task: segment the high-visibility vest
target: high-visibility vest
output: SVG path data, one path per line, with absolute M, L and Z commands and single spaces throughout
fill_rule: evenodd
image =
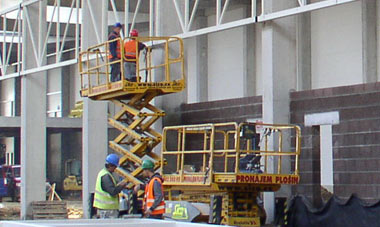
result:
M 136 40 L 131 40 L 127 42 L 125 42 L 124 47 L 124 55 L 129 59 L 136 59 L 136 47 L 137 45 Z
M 108 39 L 110 40 L 114 40 L 115 43 L 116 41 L 116 52 L 117 56 L 116 57 L 120 59 L 121 57 L 121 52 L 120 41 L 120 37 L 116 37 L 119 39 L 117 40 L 111 39 L 112 33 L 110 34 Z M 109 53 L 108 58 L 111 59 L 114 57 L 115 57 L 114 55 L 113 57 L 111 53 Z M 111 41 L 110 43 L 112 43 Z
M 163 188 L 161 179 L 157 177 L 153 177 L 149 182 L 147 186 L 146 185 L 145 190 L 144 201 L 143 199 L 144 204 L 143 206 L 145 211 L 149 210 L 152 206 L 154 202 L 155 198 L 154 197 L 154 182 L 157 181 L 160 183 L 162 192 L 163 194 Z M 166 213 L 165 212 L 165 205 L 164 198 L 157 207 L 152 211 L 152 215 L 157 215 Z
M 98 173 L 98 174 L 96 182 L 93 206 L 100 209 L 119 209 L 119 198 L 118 194 L 114 196 L 112 196 L 107 192 L 102 189 L 101 184 L 101 178 L 105 175 L 110 175 L 113 182 L 116 186 L 116 181 L 111 173 L 104 168 Z

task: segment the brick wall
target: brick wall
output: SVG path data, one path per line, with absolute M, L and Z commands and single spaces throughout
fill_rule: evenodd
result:
M 334 180 L 334 193 L 339 196 L 346 197 L 353 193 L 358 194 L 360 198 L 369 200 L 373 199 L 380 198 L 380 83 L 366 84 L 313 90 L 291 93 L 291 101 L 290 105 L 291 113 L 291 122 L 302 126 L 302 134 L 303 138 L 301 159 L 300 157 L 301 185 L 295 187 L 295 192 L 302 194 L 311 196 L 313 188 L 313 176 L 320 173 L 312 170 L 313 166 L 318 166 L 318 160 L 315 159 L 318 155 L 312 152 L 312 131 L 310 127 L 304 127 L 304 114 L 333 111 L 339 111 L 340 117 L 340 125 L 334 125 L 332 129 L 333 139 L 333 158 Z
M 194 124 L 209 123 L 232 122 L 243 122 L 248 119 L 255 118 L 262 118 L 262 96 L 254 96 L 250 97 L 223 100 L 219 101 L 206 102 L 191 104 L 182 104 L 180 108 L 181 116 L 181 124 Z
M 206 102 L 191 104 L 182 104 L 180 108 L 181 124 L 183 125 L 208 123 L 245 122 L 247 119 L 262 118 L 262 96 L 255 96 L 253 97 L 248 97 L 216 101 Z M 186 143 L 187 149 L 196 149 L 196 147 L 203 146 L 203 137 L 199 140 L 187 140 L 192 142 Z M 189 156 L 185 159 L 190 163 L 199 167 L 202 163 L 200 156 Z M 222 168 L 224 165 L 224 159 L 220 159 L 216 158 L 214 165 Z M 219 140 L 216 136 L 215 146 L 223 145 L 223 140 Z

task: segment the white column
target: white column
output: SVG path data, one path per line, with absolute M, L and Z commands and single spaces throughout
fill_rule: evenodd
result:
M 362 44 L 363 48 L 362 53 L 363 65 L 362 63 L 363 69 L 363 82 L 365 83 L 378 82 L 377 73 L 377 18 L 376 1 L 361 1 L 362 7 Z
M 297 54 L 297 91 L 308 90 L 312 88 L 311 79 L 311 18 L 310 13 L 305 13 L 297 15 L 297 23 L 296 28 L 297 34 L 296 38 Z
M 89 218 L 90 204 L 89 202 L 90 194 L 94 192 L 96 179 L 98 172 L 104 165 L 105 159 L 108 149 L 107 102 L 101 101 L 94 101 L 84 98 L 83 115 L 83 152 L 82 156 L 83 186 L 83 199 L 82 201 L 84 218 Z M 93 45 L 98 44 L 97 36 L 101 38 L 100 42 L 105 41 L 108 35 L 107 23 L 108 19 L 107 17 L 108 1 L 106 0 L 97 1 L 89 0 L 82 0 L 82 7 L 83 13 L 82 20 L 82 32 L 81 43 L 82 51 Z M 93 17 L 95 21 L 92 20 Z
M 104 166 L 108 148 L 107 106 L 107 102 L 103 101 L 93 101 L 88 98 L 84 99 L 83 114 L 83 151 L 82 162 L 83 190 L 83 210 L 84 218 L 90 218 L 89 213 L 90 205 L 89 201 L 90 193 L 94 193 L 97 174 Z
M 46 190 L 45 186 L 46 178 L 46 82 L 46 72 L 38 72 L 40 73 L 29 74 L 22 77 L 21 104 L 21 219 L 27 219 L 31 213 L 30 204 L 33 201 L 40 201 L 46 199 Z M 41 48 L 46 32 L 46 1 L 41 1 L 23 8 L 23 43 L 22 47 L 23 57 L 23 66 L 24 70 L 31 68 L 38 66 L 37 65 L 33 48 L 31 35 L 33 36 L 37 54 L 41 53 Z M 42 64 L 46 64 L 46 56 L 42 56 Z M 29 32 L 28 21 L 29 20 L 32 32 Z M 28 10 L 29 19 L 26 18 L 26 10 Z
M 203 36 L 198 36 L 185 40 L 185 52 L 186 60 L 187 68 L 186 66 L 188 103 L 192 103 L 203 102 L 208 100 L 208 63 L 207 65 L 208 57 L 207 53 L 208 51 L 208 35 L 201 35 Z M 193 22 L 193 26 L 197 28 L 204 27 L 207 25 L 207 17 L 205 16 L 202 17 L 198 16 L 197 20 Z
M 281 123 L 285 124 L 289 122 L 290 113 L 289 112 L 289 91 L 296 88 L 296 28 L 296 19 L 294 16 L 264 23 L 262 31 L 262 67 L 263 89 L 263 121 L 266 123 Z M 264 194 L 264 205 L 267 215 L 267 222 L 270 223 L 274 220 L 275 210 L 275 195 L 272 191 Z M 290 1 L 284 1 L 280 2 L 272 0 L 266 0 L 266 10 L 274 11 L 280 7 L 290 6 Z M 276 159 L 271 156 L 268 160 L 268 172 L 271 173 L 276 170 Z M 283 172 L 290 172 L 290 160 L 283 159 L 282 168 Z M 286 196 L 290 194 L 290 188 L 282 186 L 281 190 L 277 194 L 281 196 Z M 269 149 L 277 149 L 278 145 L 274 138 L 269 144 Z M 285 139 L 284 147 L 290 146 L 289 141 Z

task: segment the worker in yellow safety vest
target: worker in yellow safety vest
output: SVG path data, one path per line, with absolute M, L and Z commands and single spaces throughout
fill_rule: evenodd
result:
M 144 177 L 149 177 L 149 182 L 145 185 L 138 185 L 134 187 L 135 194 L 139 190 L 145 190 L 143 204 L 144 216 L 148 218 L 159 219 L 163 219 L 163 215 L 165 212 L 165 206 L 163 186 L 163 180 L 159 173 L 154 173 L 154 164 L 151 160 L 145 159 L 142 164 L 143 174 Z
M 96 182 L 94 200 L 93 206 L 97 209 L 97 214 L 98 218 L 103 218 L 101 219 L 110 218 L 118 218 L 119 214 L 119 193 L 124 189 L 128 182 L 123 181 L 118 184 L 113 174 L 113 173 L 119 164 L 119 157 L 115 154 L 111 154 L 106 157 L 106 162 L 105 167 L 98 174 Z

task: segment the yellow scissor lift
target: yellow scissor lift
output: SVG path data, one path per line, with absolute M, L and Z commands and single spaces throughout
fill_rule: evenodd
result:
M 111 126 L 119 130 L 120 134 L 112 141 L 109 141 L 109 147 L 122 155 L 120 162 L 121 167 L 116 170 L 123 177 L 131 183 L 127 186 L 131 188 L 136 184 L 142 183 L 137 177 L 142 171 L 141 166 L 143 156 L 147 155 L 156 160 L 156 170 L 160 165 L 160 157 L 153 152 L 151 152 L 154 147 L 161 142 L 162 138 L 161 134 L 152 128 L 152 125 L 161 117 L 166 113 L 150 103 L 154 98 L 158 96 L 182 91 L 185 87 L 183 48 L 183 43 L 181 39 L 173 37 L 136 37 L 136 59 L 132 60 L 124 57 L 118 60 L 110 61 L 109 45 L 113 42 L 120 42 L 121 56 L 124 56 L 124 43 L 130 40 L 130 38 L 113 40 L 97 45 L 91 47 L 86 50 L 81 52 L 79 58 L 79 70 L 81 78 L 81 96 L 96 100 L 108 100 L 114 103 L 118 109 L 113 117 L 109 117 L 108 122 Z M 136 64 L 136 81 L 132 82 L 126 78 L 124 66 L 127 62 Z M 111 81 L 111 67 L 116 65 L 120 63 L 121 69 L 120 77 L 118 81 Z M 147 48 L 139 53 L 137 41 L 147 44 Z
M 163 131 L 163 141 L 161 157 L 161 168 L 165 189 L 168 193 L 168 200 L 210 204 L 209 223 L 224 224 L 238 226 L 260 226 L 265 218 L 265 212 L 259 204 L 257 200 L 261 192 L 273 192 L 279 190 L 282 184 L 299 184 L 298 162 L 300 153 L 300 127 L 293 125 L 276 125 L 257 123 L 221 123 L 219 124 L 208 124 L 165 127 Z M 190 208 L 183 204 L 174 204 L 167 204 L 166 216 L 176 219 L 185 219 L 189 216 L 187 210 Z M 164 165 L 163 160 L 167 161 L 170 165 Z M 286 147 L 295 147 L 284 150 L 286 141 Z

